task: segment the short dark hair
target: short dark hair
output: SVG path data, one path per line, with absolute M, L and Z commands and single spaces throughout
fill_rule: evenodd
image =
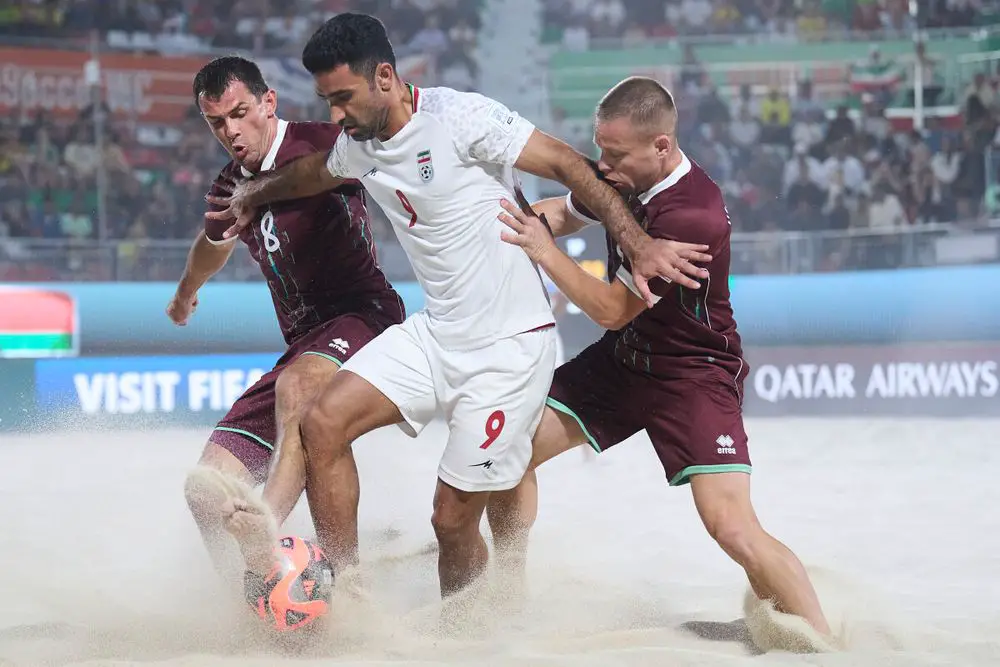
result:
M 202 95 L 210 99 L 218 100 L 232 82 L 242 82 L 255 97 L 259 98 L 268 92 L 269 88 L 258 66 L 254 62 L 239 56 L 231 55 L 217 58 L 205 65 L 196 75 L 193 82 L 193 92 L 196 104 Z
M 637 127 L 649 128 L 655 131 L 665 125 L 675 126 L 676 109 L 673 97 L 669 90 L 657 81 L 648 77 L 634 76 L 625 79 L 612 88 L 599 102 L 596 113 L 598 120 L 609 120 L 620 117 L 627 117 Z
M 347 12 L 337 15 L 325 22 L 312 36 L 303 49 L 302 63 L 306 70 L 314 75 L 330 71 L 346 64 L 354 74 L 362 76 L 373 82 L 378 64 L 387 63 L 396 68 L 396 58 L 384 25 L 378 18 L 367 14 Z

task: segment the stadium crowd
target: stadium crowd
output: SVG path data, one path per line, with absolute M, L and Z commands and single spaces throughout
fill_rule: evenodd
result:
M 792 96 L 783 90 L 755 91 L 745 86 L 735 98 L 723 99 L 689 47 L 676 88 L 684 148 L 725 187 L 736 231 L 883 229 L 919 222 L 973 219 L 982 212 L 987 185 L 984 150 L 994 139 L 1000 117 L 1000 78 L 981 75 L 959 96 L 965 118 L 964 132 L 950 132 L 931 126 L 923 133 L 896 130 L 884 112 L 892 91 L 867 90 L 856 113 L 843 106 L 831 114 L 814 99 L 809 81 L 802 81 Z M 193 105 L 175 147 L 144 146 L 128 125 L 112 120 L 107 124 L 103 153 L 94 148 L 93 109 L 85 109 L 73 123 L 58 124 L 43 112 L 10 114 L 0 119 L 0 236 L 54 239 L 89 239 L 98 236 L 96 178 L 99 164 L 105 168 L 110 184 L 105 205 L 108 237 L 128 239 L 190 239 L 199 225 L 206 185 L 226 159 L 208 135 Z M 457 0 L 281 0 L 224 0 L 213 2 L 194 0 L 20 0 L 0 11 L 0 33 L 76 38 L 97 27 L 110 42 L 113 34 L 182 35 L 194 52 L 204 48 L 284 49 L 294 54 L 314 24 L 330 14 L 350 8 L 384 16 L 396 42 L 411 50 L 438 54 L 437 81 L 459 88 L 474 89 L 476 72 L 473 55 L 478 21 L 474 3 Z M 615 36 L 628 36 L 641 26 L 642 38 L 664 34 L 662 25 L 681 32 L 759 30 L 790 21 L 801 34 L 809 34 L 804 20 L 819 10 L 828 25 L 878 29 L 899 24 L 897 0 L 794 2 L 779 0 L 678 1 L 602 0 L 548 0 L 548 19 L 570 27 L 585 25 L 590 32 L 615 26 Z M 971 11 L 983 9 L 980 0 L 942 0 L 928 4 L 942 26 L 969 23 Z M 391 245 L 395 240 L 385 223 L 374 225 L 380 242 Z M 880 18 L 859 24 L 872 10 Z
M 640 43 L 650 38 L 665 38 L 681 36 L 735 35 L 739 34 L 794 39 L 823 39 L 851 32 L 911 35 L 916 26 L 910 13 L 908 0 L 546 0 L 546 38 L 551 41 L 562 41 L 567 47 L 587 49 L 592 40 L 616 40 L 631 44 Z M 922 28 L 964 27 L 982 24 L 994 17 L 998 8 L 995 0 L 923 0 L 920 4 Z

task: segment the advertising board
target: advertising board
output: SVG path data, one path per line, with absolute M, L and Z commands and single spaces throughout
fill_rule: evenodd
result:
M 869 416 L 1000 417 L 1000 343 L 933 344 L 929 345 L 751 348 L 746 353 L 751 369 L 745 384 L 744 409 L 747 417 Z M 0 430 L 29 430 L 65 426 L 118 426 L 137 429 L 151 426 L 211 426 L 224 414 L 240 394 L 271 368 L 279 353 L 231 354 L 181 356 L 105 357 L 75 359 L 8 360 L 1 362 L 0 385 L 4 400 L 0 415 Z
M 821 274 L 733 276 L 729 284 L 739 330 L 746 346 L 867 345 L 947 341 L 984 342 L 1000 341 L 1000 308 L 989 307 L 996 299 L 994 286 L 1000 283 L 1000 265 L 990 265 Z M 42 283 L 21 286 L 62 291 L 74 298 L 79 311 L 80 355 L 124 355 L 268 352 L 283 348 L 270 296 L 264 283 L 209 283 L 199 293 L 200 307 L 186 328 L 174 326 L 163 313 L 176 285 L 170 282 L 144 283 Z M 600 336 L 600 329 L 576 308 L 570 308 L 558 319 L 567 354 L 573 355 Z M 595 274 L 603 277 L 604 239 L 583 236 L 564 240 L 576 259 Z M 426 300 L 418 282 L 394 282 L 409 315 L 423 308 Z
M 194 75 L 210 58 L 205 56 L 189 57 L 171 57 L 126 53 L 110 53 L 101 55 L 101 84 L 105 101 L 112 114 L 131 118 L 141 122 L 170 124 L 182 120 L 192 106 L 191 83 Z M 83 109 L 91 105 L 91 93 L 83 71 L 91 55 L 82 51 L 27 48 L 0 48 L 0 113 L 42 110 L 59 117 L 76 118 Z
M 271 368 L 280 354 L 275 354 L 124 357 L 108 357 L 36 361 L 34 378 L 34 406 L 38 415 L 50 415 L 62 424 L 120 423 L 137 427 L 147 423 L 178 425 L 212 423 L 224 414 L 240 394 Z
M 752 369 L 745 385 L 745 412 L 751 416 L 834 416 L 893 415 L 951 417 L 971 416 L 1000 417 L 1000 343 L 970 343 L 966 344 L 917 344 L 893 346 L 805 347 L 752 348 L 745 354 Z

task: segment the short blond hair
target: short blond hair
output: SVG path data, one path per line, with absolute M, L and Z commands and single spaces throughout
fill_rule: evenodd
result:
M 597 121 L 607 121 L 626 116 L 635 127 L 645 129 L 657 134 L 671 134 L 675 131 L 677 114 L 673 96 L 667 88 L 653 78 L 641 76 L 633 76 L 623 80 L 606 93 L 597 106 L 596 117 Z

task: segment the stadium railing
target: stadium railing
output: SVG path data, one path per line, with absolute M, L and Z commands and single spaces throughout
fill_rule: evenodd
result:
M 732 270 L 734 274 L 787 274 L 847 270 L 864 270 L 1000 262 L 1000 218 L 985 223 L 969 224 L 926 224 L 884 229 L 855 229 L 844 231 L 748 233 L 734 233 L 732 239 Z M 190 244 L 187 240 L 140 240 L 78 241 L 0 238 L 0 282 L 93 281 L 175 281 L 182 274 Z M 396 244 L 386 243 L 379 247 L 380 264 L 392 282 L 413 281 L 413 275 L 403 251 Z M 236 281 L 259 280 L 261 274 L 241 244 L 235 256 L 213 280 Z M 582 260 L 602 260 L 602 248 L 593 248 Z
M 785 274 L 848 270 L 866 270 L 1000 262 L 1000 218 L 984 223 L 932 223 L 880 229 L 858 229 L 806 232 L 767 232 L 747 234 L 734 233 L 732 237 L 732 273 L 737 274 L 762 273 L 781 273 Z
M 179 279 L 184 269 L 191 244 L 190 240 L 75 240 L 16 238 L 0 238 L 0 282 L 124 281 L 129 282 L 163 281 L 173 282 Z M 233 281 L 260 280 L 260 271 L 243 244 L 238 244 L 232 258 L 212 280 Z M 414 279 L 411 268 L 401 248 L 395 243 L 384 243 L 378 246 L 379 261 L 390 281 L 410 281 Z

